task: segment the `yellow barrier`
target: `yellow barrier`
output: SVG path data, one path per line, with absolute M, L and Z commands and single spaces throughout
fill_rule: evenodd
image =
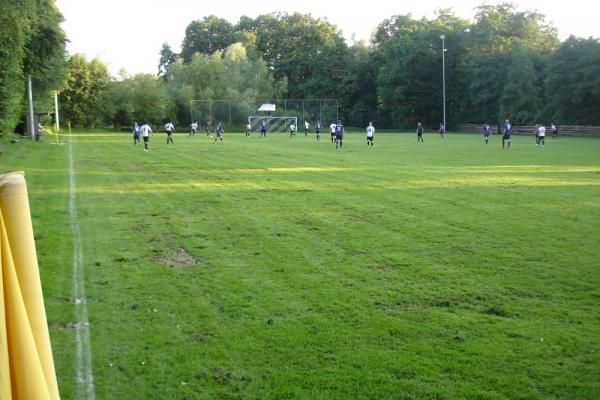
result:
M 34 399 L 38 400 L 59 399 L 59 395 L 51 349 L 35 247 L 25 180 L 22 172 L 0 175 L 0 264 L 1 268 L 0 297 L 0 399 Z

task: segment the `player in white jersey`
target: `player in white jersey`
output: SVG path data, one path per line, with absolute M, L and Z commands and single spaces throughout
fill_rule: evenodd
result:
M 194 121 L 190 126 L 191 126 L 191 131 L 189 135 L 189 137 L 196 134 L 197 132 L 198 123 Z
M 140 130 L 142 138 L 144 142 L 144 149 L 145 151 L 149 151 L 148 147 L 149 137 L 151 133 L 152 135 L 152 130 L 148 124 L 147 122 L 141 126 Z
M 296 127 L 294 123 L 291 123 L 289 129 L 290 137 L 294 136 L 295 134 Z
M 536 145 L 540 145 L 540 143 L 543 147 L 545 143 L 545 133 L 546 129 L 544 125 L 540 125 L 537 129 L 537 136 Z
M 334 122 L 333 121 L 330 125 L 331 138 L 331 142 L 334 143 L 335 143 L 336 129 L 337 124 Z
M 310 126 L 309 122 L 305 120 L 304 122 L 305 136 L 307 136 Z
M 251 124 L 249 123 L 246 125 L 245 136 L 250 136 L 251 128 Z
M 169 144 L 169 141 L 172 145 L 173 143 L 172 135 L 175 129 L 174 130 L 174 125 L 169 121 L 164 127 L 167 134 L 167 144 Z
M 373 126 L 372 122 L 369 122 L 369 124 L 367 128 L 366 127 L 367 145 L 373 147 L 373 141 L 374 137 L 375 129 Z

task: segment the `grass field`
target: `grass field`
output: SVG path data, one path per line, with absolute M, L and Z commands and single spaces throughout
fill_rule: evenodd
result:
M 362 134 L 348 134 L 343 151 L 336 151 L 326 137 L 318 144 L 313 137 L 274 135 L 265 139 L 225 133 L 225 143 L 214 144 L 204 136 L 176 135 L 174 145 L 165 145 L 165 135 L 155 134 L 148 153 L 133 145 L 129 134 L 89 133 L 61 137 L 62 146 L 23 140 L 13 144 L 2 138 L 1 171 L 26 170 L 36 241 L 59 385 L 63 399 L 85 398 L 76 377 L 81 364 L 76 351 L 78 325 L 74 291 L 74 248 L 80 240 L 90 338 L 95 398 L 104 399 L 600 399 L 600 139 L 564 138 L 536 148 L 531 137 L 514 137 L 511 151 L 501 151 L 497 135 L 487 147 L 479 135 L 449 134 L 444 141 L 430 133 L 420 145 L 413 134 L 377 134 L 374 149 L 366 148 Z M 76 222 L 70 215 L 69 147 L 76 186 Z M 77 223 L 79 238 L 74 239 L 72 223 Z

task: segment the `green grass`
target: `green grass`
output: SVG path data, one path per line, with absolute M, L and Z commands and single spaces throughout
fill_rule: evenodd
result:
M 479 135 L 449 135 L 443 141 L 435 134 L 425 134 L 425 142 L 417 145 L 415 135 L 377 134 L 375 149 L 366 148 L 362 134 L 348 134 L 343 151 L 335 151 L 325 134 L 322 143 L 306 137 L 225 135 L 225 143 L 214 144 L 201 134 L 191 138 L 176 134 L 174 145 L 166 146 L 164 134 L 153 136 L 148 154 L 132 145 L 130 135 L 98 133 L 61 138 L 72 143 L 77 184 L 77 207 L 82 237 L 96 399 L 596 399 L 600 397 L 600 140 L 587 138 L 548 139 L 545 147 L 535 147 L 532 137 L 514 137 L 511 151 L 501 151 L 497 135 L 487 147 Z M 51 145 L 47 143 L 3 142 L 2 171 L 25 169 L 61 398 L 76 399 L 74 309 L 71 299 L 73 249 L 68 208 L 69 192 L 67 146 Z M 187 265 L 181 249 L 196 259 L 197 265 Z

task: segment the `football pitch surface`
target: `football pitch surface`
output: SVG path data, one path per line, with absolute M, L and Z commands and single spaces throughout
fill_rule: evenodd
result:
M 88 132 L 59 137 L 63 145 L 22 140 L 13 145 L 3 138 L 2 172 L 25 170 L 57 377 L 63 400 L 87 397 L 79 379 L 83 366 L 79 331 L 88 329 L 94 394 L 97 399 L 598 399 L 600 388 L 600 139 L 564 137 L 536 147 L 533 137 L 515 136 L 510 151 L 502 150 L 498 135 L 485 146 L 481 135 L 425 134 L 425 142 L 417 144 L 415 134 L 375 134 L 375 148 L 367 148 L 363 134 L 348 134 L 342 150 L 337 152 L 326 133 L 319 144 L 312 135 L 271 134 L 266 138 L 225 133 L 223 143 L 214 143 L 203 134 L 174 136 L 174 145 L 167 145 L 164 133 L 152 136 L 148 153 L 126 133 Z M 81 324 L 76 308 L 86 306 L 89 325 Z M 76 275 L 80 275 L 84 293 L 76 292 Z M 81 266 L 74 264 L 78 247 L 81 251 Z

